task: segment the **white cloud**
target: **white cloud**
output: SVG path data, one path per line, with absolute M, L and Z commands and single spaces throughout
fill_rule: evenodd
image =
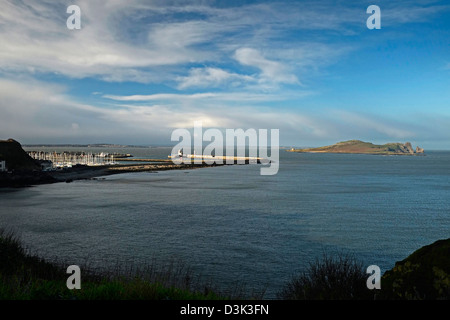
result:
M 78 1 L 82 12 L 82 29 L 70 31 L 66 28 L 65 21 L 67 17 L 63 0 L 57 3 L 35 2 L 26 5 L 6 2 L 0 15 L 0 41 L 2 45 L 0 52 L 0 69 L 8 71 L 27 71 L 31 68 L 38 72 L 54 72 L 76 78 L 95 76 L 108 80 L 117 81 L 129 80 L 142 82 L 151 79 L 150 74 L 143 68 L 199 61 L 206 59 L 208 55 L 190 48 L 197 40 L 201 42 L 208 39 L 202 37 L 206 32 L 198 32 L 200 26 L 195 27 L 195 22 L 175 25 L 167 24 L 154 24 L 149 31 L 149 42 L 137 43 L 128 42 L 127 38 L 132 30 L 122 30 L 122 21 L 130 17 L 124 16 L 137 10 L 139 3 L 135 1 L 129 2 L 108 1 L 104 7 L 103 1 Z
M 35 72 L 56 73 L 76 78 L 96 77 L 109 81 L 125 81 L 150 82 L 159 79 L 149 69 L 156 67 L 216 61 L 227 62 L 232 54 L 244 65 L 258 68 L 261 72 L 259 82 L 267 84 L 282 83 L 293 84 L 299 81 L 285 60 L 279 60 L 285 51 L 298 47 L 298 43 L 286 43 L 278 49 L 278 41 L 286 38 L 284 33 L 296 30 L 329 30 L 335 32 L 345 32 L 366 18 L 365 11 L 328 2 L 276 3 L 248 4 L 238 7 L 225 7 L 219 8 L 208 2 L 196 1 L 188 3 L 181 1 L 166 2 L 162 1 L 143 2 L 138 0 L 122 1 L 77 0 L 82 12 L 82 30 L 68 31 L 65 23 L 68 16 L 66 12 L 67 0 L 22 2 L 3 1 L 0 13 L 0 70 L 14 72 Z M 439 5 L 421 6 L 411 0 L 404 6 L 389 4 L 383 11 L 383 18 L 390 23 L 403 23 L 424 21 L 437 12 L 448 10 L 449 6 Z M 191 86 L 190 78 L 195 84 L 195 77 L 203 85 L 201 76 L 189 74 L 181 85 Z M 319 59 L 314 59 L 315 50 L 311 50 L 309 58 L 302 62 L 316 64 Z M 173 74 L 162 78 L 176 80 Z M 203 78 L 209 74 L 206 68 Z M 323 41 L 322 46 L 328 45 Z
M 261 72 L 259 76 L 259 83 L 262 84 L 272 83 L 276 83 L 299 84 L 299 81 L 295 75 L 291 74 L 287 66 L 280 62 L 270 60 L 264 57 L 259 51 L 252 48 L 241 48 L 236 51 L 234 56 L 237 61 L 243 65 L 248 66 L 254 67 L 258 68 Z
M 175 128 L 192 128 L 195 121 L 202 121 L 204 127 L 222 128 L 231 128 L 280 129 L 281 144 L 305 145 L 315 141 L 329 141 L 331 136 L 335 142 L 350 139 L 359 139 L 372 141 L 399 142 L 410 141 L 418 144 L 422 139 L 433 140 L 437 136 L 443 141 L 450 138 L 448 131 L 449 119 L 444 119 L 439 115 L 431 116 L 405 117 L 401 119 L 394 119 L 384 116 L 337 110 L 329 110 L 325 112 L 316 112 L 307 108 L 291 109 L 278 109 L 274 107 L 261 107 L 257 100 L 263 98 L 268 99 L 263 94 L 248 98 L 248 104 L 242 101 L 237 104 L 225 95 L 215 100 L 214 95 L 161 95 L 112 97 L 118 104 L 98 106 L 74 102 L 63 86 L 21 79 L 16 81 L 0 79 L 0 139 L 14 138 L 23 143 L 44 143 L 61 142 L 86 143 L 101 142 L 143 144 L 161 143 L 170 144 L 170 135 Z
M 178 89 L 196 88 L 215 87 L 225 86 L 229 85 L 233 87 L 236 87 L 243 84 L 255 82 L 257 80 L 251 76 L 234 73 L 229 72 L 222 69 L 210 67 L 204 68 L 193 68 L 189 71 L 189 75 L 185 77 L 178 77 L 177 80 L 179 82 Z
M 74 119 L 78 117 L 83 118 L 87 114 L 79 114 L 64 94 L 66 88 L 52 84 L 46 84 L 32 80 L 26 81 L 22 79 L 20 81 L 15 81 L 0 79 L 0 136 L 16 138 L 44 136 L 49 138 L 53 135 L 64 137 L 69 135 L 69 131 L 73 128 Z
M 239 8 L 217 8 L 201 3 L 188 4 L 176 2 L 171 5 L 164 2 L 116 1 L 81 0 L 77 2 L 82 12 L 82 29 L 69 31 L 66 27 L 66 1 L 34 1 L 26 4 L 7 1 L 3 4 L 0 14 L 0 42 L 2 46 L 0 53 L 0 70 L 12 72 L 33 72 L 56 73 L 76 78 L 95 77 L 109 81 L 133 81 L 142 82 L 161 81 L 151 70 L 156 67 L 201 63 L 207 64 L 211 61 L 229 62 L 234 51 L 243 64 L 259 68 L 261 72 L 260 82 L 266 82 L 273 77 L 271 81 L 278 83 L 296 83 L 296 77 L 288 71 L 282 61 L 273 61 L 266 58 L 257 50 L 262 44 L 269 45 L 285 30 L 303 27 L 297 21 L 300 16 L 301 7 L 289 5 L 290 9 L 274 4 L 244 5 Z M 203 84 L 204 78 L 219 70 L 205 69 L 203 75 L 189 74 L 179 86 L 195 84 L 195 78 Z M 252 80 L 247 76 L 230 73 L 230 78 L 237 78 L 241 81 Z M 176 75 L 172 74 L 163 76 L 162 81 L 169 79 L 176 80 Z M 179 18 L 180 14 L 191 14 L 200 18 Z M 296 14 L 297 20 L 290 16 Z M 247 49 L 248 44 L 254 49 Z M 164 73 L 157 70 L 158 75 Z
M 206 127 L 279 128 L 298 135 L 298 139 L 317 139 L 329 136 L 348 135 L 352 136 L 363 135 L 402 139 L 417 136 L 425 132 L 424 128 L 411 127 L 410 123 L 358 113 L 335 113 L 336 119 L 327 114 L 319 115 L 305 108 L 282 110 L 274 102 L 292 102 L 313 92 L 298 86 L 317 68 L 335 61 L 355 47 L 350 40 L 343 43 L 340 36 L 364 31 L 366 15 L 364 8 L 328 2 L 305 2 L 245 4 L 238 7 L 214 7 L 214 2 L 161 1 L 77 0 L 82 12 L 82 30 L 69 31 L 66 27 L 68 1 L 2 1 L 0 13 L 0 72 L 3 76 L 53 74 L 74 78 L 93 78 L 108 81 L 154 82 L 197 93 L 186 94 L 170 93 L 157 93 L 151 88 L 147 91 L 154 94 L 120 95 L 93 93 L 88 99 L 104 99 L 97 105 L 74 102 L 63 86 L 30 80 L 22 81 L 0 79 L 0 134 L 15 137 L 40 137 L 45 140 L 100 137 L 121 137 L 123 131 L 132 142 L 135 136 L 166 138 L 172 128 L 188 126 L 195 120 L 203 120 Z M 382 24 L 398 25 L 404 23 L 429 20 L 432 15 L 450 7 L 425 3 L 425 7 L 416 1 L 408 1 L 404 7 L 388 3 L 382 7 Z M 104 92 L 108 92 L 107 88 L 95 89 Z M 434 128 L 426 127 L 432 133 Z
M 312 94 L 313 93 L 305 91 L 303 92 L 297 92 L 291 95 L 287 94 L 283 96 L 276 94 L 270 94 L 246 92 L 228 92 L 224 93 L 210 92 L 187 94 L 162 94 L 140 95 L 121 96 L 113 95 L 103 95 L 104 98 L 119 101 L 132 101 L 136 102 L 143 101 L 174 101 L 180 103 L 184 101 L 193 101 L 197 102 L 202 101 L 208 102 L 209 101 L 236 102 L 241 102 L 245 103 L 256 102 L 282 101 L 294 97 L 300 97 Z
M 176 128 L 191 128 L 195 121 L 202 121 L 204 127 L 225 128 L 288 128 L 297 132 L 307 132 L 314 135 L 320 133 L 320 124 L 307 116 L 303 116 L 293 112 L 275 110 L 270 108 L 262 109 L 257 105 L 234 104 L 231 96 L 197 95 L 160 95 L 140 97 L 111 97 L 120 102 L 137 102 L 163 100 L 164 103 L 153 104 L 119 104 L 102 107 L 74 102 L 66 93 L 67 88 L 42 82 L 30 81 L 15 81 L 0 79 L 0 138 L 14 138 L 24 143 L 65 141 L 77 143 L 83 141 L 93 143 L 92 139 L 103 141 L 119 141 L 131 143 L 152 143 L 157 141 L 169 143 L 172 130 Z M 266 100 L 268 95 L 241 96 L 253 104 L 262 99 Z

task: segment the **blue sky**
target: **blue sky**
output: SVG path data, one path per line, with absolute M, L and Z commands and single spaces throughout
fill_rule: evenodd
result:
M 157 145 L 169 145 L 172 131 L 179 128 L 192 128 L 195 121 L 202 121 L 204 128 L 279 129 L 281 146 L 319 146 L 350 139 L 358 139 L 378 143 L 410 141 L 427 149 L 450 149 L 450 4 L 445 1 L 412 0 L 404 1 L 122 1 L 115 0 L 18 1 L 0 0 L 0 139 L 14 138 L 24 144 L 45 143 L 107 143 Z M 66 8 L 73 3 L 81 8 L 81 30 L 68 30 Z M 381 29 L 368 30 L 366 8 L 373 3 L 381 8 Z

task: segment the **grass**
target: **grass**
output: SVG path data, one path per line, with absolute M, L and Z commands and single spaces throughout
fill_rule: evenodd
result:
M 279 294 L 279 298 L 285 300 L 374 300 L 373 292 L 367 288 L 366 284 L 367 276 L 362 264 L 349 255 L 340 254 L 336 257 L 330 257 L 325 255 L 321 260 L 318 259 L 314 262 L 310 264 L 308 269 L 299 275 L 292 277 L 291 281 L 287 283 L 283 289 Z
M 152 264 L 140 269 L 124 268 L 118 268 L 110 272 L 100 271 L 81 265 L 81 290 L 67 288 L 66 282 L 70 274 L 66 273 L 68 265 L 57 261 L 47 261 L 27 251 L 16 236 L 12 233 L 0 229 L 0 300 L 52 300 L 56 299 L 67 300 L 193 300 L 239 299 L 243 297 L 243 287 L 234 288 L 226 293 L 218 293 L 211 284 L 193 276 L 191 270 L 180 263 L 172 262 L 163 267 L 157 267 Z
M 247 294 L 243 285 L 239 284 L 227 291 L 218 290 L 211 282 L 205 282 L 182 263 L 172 262 L 162 265 L 155 262 L 140 268 L 116 268 L 104 271 L 80 265 L 81 273 L 81 290 L 68 290 L 66 283 L 69 276 L 66 272 L 68 264 L 56 261 L 47 261 L 27 251 L 15 235 L 0 229 L 0 300 L 224 300 L 228 299 L 237 300 L 247 299 L 259 300 L 263 298 L 264 292 Z M 335 257 L 325 256 L 321 259 L 317 259 L 302 273 L 293 277 L 287 282 L 279 293 L 278 298 L 284 300 L 374 300 L 375 298 L 383 300 L 412 299 L 450 299 L 450 271 L 449 267 L 450 239 L 437 241 L 431 245 L 423 247 L 404 260 L 397 263 L 393 269 L 385 273 L 381 280 L 383 290 L 376 292 L 368 289 L 366 283 L 368 276 L 361 262 L 349 255 L 339 254 Z

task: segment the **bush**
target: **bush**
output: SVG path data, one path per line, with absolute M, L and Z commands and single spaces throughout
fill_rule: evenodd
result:
M 362 300 L 373 299 L 373 293 L 367 288 L 366 283 L 368 276 L 363 268 L 362 264 L 350 256 L 340 254 L 336 259 L 325 255 L 322 260 L 316 259 L 315 263 L 310 263 L 309 268 L 304 272 L 298 276 L 294 276 L 285 286 L 279 294 L 279 298 L 286 300 Z

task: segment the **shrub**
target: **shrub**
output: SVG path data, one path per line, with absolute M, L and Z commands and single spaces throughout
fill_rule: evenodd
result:
M 365 272 L 361 263 L 349 256 L 341 254 L 334 258 L 324 255 L 323 260 L 316 259 L 314 263 L 310 263 L 309 268 L 298 276 L 294 276 L 285 286 L 279 294 L 279 298 L 286 300 L 360 300 L 373 299 L 373 293 L 367 288 L 366 283 L 368 275 Z

